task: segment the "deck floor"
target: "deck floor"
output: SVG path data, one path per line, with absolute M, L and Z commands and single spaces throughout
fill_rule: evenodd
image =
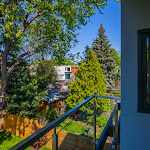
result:
M 111 137 L 107 137 L 107 138 L 106 142 L 104 146 L 104 150 L 110 150 L 112 142 L 113 142 L 113 138 Z M 120 145 L 118 145 L 118 150 L 120 150 Z

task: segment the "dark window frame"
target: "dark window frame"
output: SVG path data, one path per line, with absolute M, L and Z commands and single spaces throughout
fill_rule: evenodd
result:
M 146 47 L 147 43 L 147 37 L 150 37 L 150 29 L 141 29 L 143 30 L 138 30 L 138 112 L 145 113 L 150 113 L 150 104 L 147 103 L 147 45 Z
M 66 73 L 65 75 L 65 79 L 72 79 L 71 78 L 71 74 Z M 67 78 L 66 77 L 67 74 Z M 68 78 L 68 76 L 69 76 L 69 77 Z
M 71 72 L 71 68 L 69 67 L 65 67 L 65 72 Z

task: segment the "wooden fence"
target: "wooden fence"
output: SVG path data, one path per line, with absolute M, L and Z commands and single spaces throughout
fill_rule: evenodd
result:
M 8 115 L 3 118 L 3 128 L 4 130 L 16 135 L 22 138 L 26 138 L 32 134 L 33 134 L 32 126 L 34 126 L 36 125 L 41 128 L 44 126 L 40 125 L 39 125 L 37 120 L 34 120 L 17 116 L 15 115 Z M 87 137 L 82 136 L 69 133 L 65 131 L 60 131 L 60 133 L 58 129 L 57 128 L 57 132 L 59 132 L 58 137 L 58 144 L 59 150 L 89 150 L 93 149 L 92 139 Z M 46 134 L 48 139 L 51 139 L 47 142 L 48 143 L 44 146 L 50 149 L 52 149 L 52 139 L 49 138 L 51 138 L 54 132 L 54 130 L 51 130 Z

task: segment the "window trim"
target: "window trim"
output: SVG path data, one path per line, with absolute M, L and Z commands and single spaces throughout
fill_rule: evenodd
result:
M 71 74 L 67 73 L 66 72 L 65 77 L 66 81 L 67 79 L 71 79 Z M 66 79 L 66 74 L 68 76 L 69 74 L 69 78 Z
M 65 72 L 70 72 L 71 72 L 71 68 L 69 67 L 65 67 Z M 68 70 L 69 68 L 69 71 Z
M 147 103 L 147 60 L 146 62 L 147 58 L 147 54 L 146 39 L 150 34 L 150 29 L 141 29 L 143 30 L 138 30 L 138 112 L 145 113 L 150 113 L 150 104 Z

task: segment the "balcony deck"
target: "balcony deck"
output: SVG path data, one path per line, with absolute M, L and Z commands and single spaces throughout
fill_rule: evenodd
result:
M 111 146 L 113 141 L 113 137 L 107 137 L 106 144 L 105 142 L 104 149 L 102 150 L 111 150 Z M 120 145 L 118 145 L 118 149 L 116 150 L 120 150 Z
M 119 133 L 118 135 L 118 131 L 120 123 L 120 116 L 118 121 L 118 110 L 120 110 L 120 103 L 117 102 L 121 99 L 118 97 L 107 96 L 99 95 L 95 95 L 95 94 L 93 95 L 86 99 L 76 106 L 68 111 L 64 114 L 58 118 L 51 122 L 47 124 L 47 125 L 31 135 L 19 143 L 9 149 L 10 150 L 22 150 L 33 144 L 35 141 L 41 137 L 46 134 L 53 129 L 55 129 L 52 143 L 54 147 L 52 148 L 57 149 L 58 149 L 58 138 L 56 138 L 57 134 L 56 133 L 56 127 L 62 122 L 69 117 L 74 113 L 78 111 L 79 109 L 85 105 L 94 98 L 98 98 L 115 100 L 116 101 L 116 103 L 113 111 L 102 133 L 98 141 L 97 141 L 98 143 L 94 146 L 96 150 L 110 150 L 112 143 L 114 137 L 116 140 L 115 144 L 117 144 Z M 95 135 L 94 139 L 96 142 L 96 101 L 94 101 L 94 123 Z M 114 117 L 115 121 L 115 125 L 112 124 L 113 120 Z M 118 145 L 118 150 L 120 150 L 119 146 Z M 81 142 L 82 141 L 78 142 L 81 143 Z M 90 104 L 89 106 L 91 106 Z M 74 148 L 76 148 L 75 146 Z

